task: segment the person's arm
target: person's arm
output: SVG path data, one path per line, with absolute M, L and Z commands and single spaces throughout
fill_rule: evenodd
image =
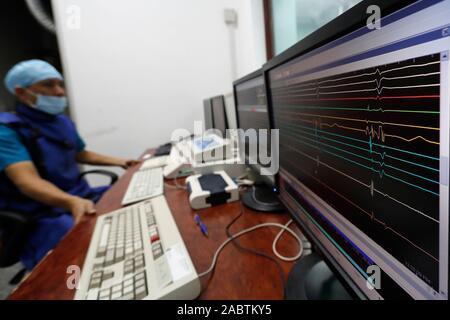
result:
M 118 166 L 126 169 L 139 163 L 141 161 L 133 160 L 129 160 L 117 158 L 99 154 L 91 151 L 83 150 L 78 153 L 76 158 L 77 162 L 84 164 L 94 165 L 107 166 Z
M 57 187 L 53 184 L 41 178 L 37 170 L 31 161 L 24 161 L 9 165 L 5 169 L 5 173 L 8 177 L 23 194 L 34 200 L 52 207 L 57 207 L 65 209 L 71 212 L 75 220 L 75 224 L 79 222 L 85 213 L 95 213 L 94 205 L 92 201 L 68 194 Z

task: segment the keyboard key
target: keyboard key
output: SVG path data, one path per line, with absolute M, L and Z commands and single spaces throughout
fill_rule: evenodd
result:
M 116 250 L 114 261 L 114 263 L 117 263 L 122 261 L 125 260 L 125 255 L 120 253 L 121 251 L 120 252 Z
M 101 262 L 94 264 L 92 269 L 95 271 L 96 270 L 101 270 L 103 267 L 104 263 L 104 259 L 102 260 L 99 261 Z
M 162 256 L 163 253 L 161 249 L 158 249 L 153 251 L 154 257 L 155 260 L 159 258 L 161 256 Z
M 103 275 L 103 276 L 102 280 L 105 281 L 113 278 L 114 276 L 114 272 L 112 271 L 108 271 L 110 272 L 105 272 Z
M 115 285 L 112 287 L 112 291 L 113 293 L 118 292 L 122 292 L 122 283 Z
M 139 240 L 135 242 L 134 243 L 134 249 L 137 250 L 142 248 L 142 244 L 140 240 Z
M 116 254 L 116 258 L 115 261 L 116 263 L 121 261 L 124 260 L 125 256 L 125 250 L 123 247 L 119 249 Z
M 147 295 L 147 289 L 144 284 L 143 286 L 139 287 L 138 286 L 135 290 L 135 298 L 136 300 L 140 300 L 146 297 Z
M 99 293 L 97 289 L 92 289 L 88 291 L 86 298 L 86 300 L 97 300 L 99 295 Z
M 142 279 L 146 278 L 145 277 L 145 273 L 141 272 L 142 273 L 137 273 L 139 274 L 135 275 L 135 281 Z
M 133 285 L 133 281 L 132 279 L 128 279 L 123 282 L 125 283 L 123 283 L 125 288 Z
M 103 248 L 99 248 L 99 249 L 96 256 L 97 258 L 104 257 L 106 254 L 106 247 L 101 247 Z
M 102 281 L 102 276 L 103 272 L 94 272 L 91 277 L 91 280 L 89 286 L 89 290 L 92 289 L 96 288 L 100 288 Z
M 126 294 L 124 294 L 123 297 L 124 300 L 133 300 L 134 298 L 134 293 L 132 292 Z
M 116 300 L 120 298 L 122 295 L 122 293 L 120 292 L 113 292 L 111 296 L 112 301 L 113 300 Z
M 134 271 L 134 270 L 133 266 L 129 267 L 131 266 L 127 267 L 125 267 L 124 270 L 124 275 L 132 274 Z
M 124 294 L 134 293 L 134 285 L 132 282 L 132 284 L 125 287 L 124 290 Z
M 109 300 L 110 294 L 110 288 L 106 288 L 106 289 L 101 290 L 99 294 L 99 297 L 107 297 Z
M 115 250 L 111 249 L 107 251 L 106 258 L 104 264 L 106 266 L 112 265 L 114 260 L 114 251 Z
M 144 263 L 142 262 L 137 263 L 135 265 L 135 269 L 133 270 L 138 271 L 144 267 Z
M 126 260 L 124 268 L 124 274 L 126 275 L 134 272 L 134 260 L 132 259 L 128 260 Z

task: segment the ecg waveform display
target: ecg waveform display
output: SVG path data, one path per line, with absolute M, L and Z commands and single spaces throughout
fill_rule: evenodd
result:
M 437 290 L 439 285 L 439 188 L 440 114 L 440 53 L 300 83 L 294 77 L 271 79 L 272 98 L 275 126 L 280 129 L 280 166 L 294 176 L 425 282 Z

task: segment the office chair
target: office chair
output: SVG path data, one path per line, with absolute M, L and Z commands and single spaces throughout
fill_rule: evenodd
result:
M 37 220 L 37 218 L 27 213 L 0 211 L 0 268 L 5 268 L 11 266 L 19 261 L 22 253 L 27 243 L 28 237 L 32 230 Z M 104 170 L 91 170 L 80 174 L 79 179 L 82 179 L 84 176 L 92 174 L 98 174 L 106 176 L 110 178 L 110 185 L 113 185 L 117 181 L 118 177 L 115 173 Z M 10 281 L 10 285 L 16 285 L 21 281 L 26 272 L 26 268 L 22 268 Z

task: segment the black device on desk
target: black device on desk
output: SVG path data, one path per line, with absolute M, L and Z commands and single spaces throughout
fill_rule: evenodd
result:
M 242 199 L 243 203 L 248 207 L 257 211 L 268 212 L 283 212 L 284 208 L 278 198 L 277 190 L 275 186 L 275 177 L 268 166 L 263 165 L 261 160 L 258 155 L 262 153 L 271 157 L 271 129 L 267 104 L 265 84 L 262 70 L 258 70 L 238 80 L 233 83 L 237 123 L 238 129 L 242 129 L 248 132 L 248 136 L 240 136 L 240 146 L 245 148 L 245 162 L 257 177 L 257 183 L 249 190 L 243 194 Z M 248 130 L 253 130 L 254 135 Z M 260 133 L 259 130 L 267 130 Z
M 290 298 L 346 298 L 353 297 L 373 299 L 448 299 L 449 273 L 448 265 L 449 215 L 449 69 L 450 33 L 449 24 L 450 1 L 369 1 L 362 2 L 266 64 L 264 68 L 269 102 L 274 126 L 280 130 L 280 198 L 325 259 L 305 257 L 295 265 L 289 277 L 286 294 Z M 369 5 L 378 5 L 383 15 L 380 21 L 381 29 L 368 28 L 366 10 Z
M 170 142 L 159 146 L 155 151 L 154 156 L 162 156 L 169 155 L 171 151 L 172 145 Z

